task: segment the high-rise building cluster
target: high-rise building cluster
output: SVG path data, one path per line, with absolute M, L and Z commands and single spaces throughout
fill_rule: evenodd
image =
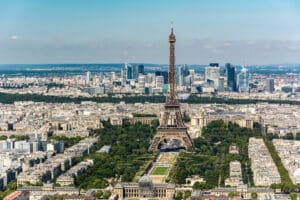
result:
M 156 95 L 166 94 L 169 88 L 167 84 L 169 76 L 166 66 L 161 66 L 145 64 L 138 64 L 126 63 L 120 68 L 116 68 L 120 71 L 108 71 L 112 68 L 109 66 L 102 72 L 96 72 L 92 69 L 82 74 L 70 74 L 63 71 L 64 75 L 31 76 L 21 75 L 0 77 L 0 93 L 34 94 L 54 96 L 70 96 L 75 97 L 82 96 L 86 97 L 97 96 L 106 96 L 107 94 Z M 200 94 L 204 96 L 214 96 L 222 98 L 255 99 L 292 100 L 300 100 L 300 74 L 274 74 L 258 72 L 256 73 L 253 66 L 245 67 L 225 62 L 224 66 L 217 63 L 212 63 L 206 66 L 192 65 L 176 65 L 175 87 L 179 96 L 184 98 L 191 94 Z
M 236 67 L 230 63 L 226 63 L 225 65 L 225 69 L 226 73 L 222 73 L 222 70 L 218 63 L 210 63 L 210 65 L 206 67 L 205 68 L 205 80 L 206 86 L 211 87 L 211 91 L 215 91 L 222 92 L 226 91 L 233 92 L 249 92 L 249 74 L 246 68 L 243 66 L 241 71 L 237 73 Z
M 223 68 L 217 63 L 211 63 L 204 68 L 204 75 L 195 72 L 194 67 L 193 69 L 187 65 L 180 65 L 176 66 L 176 83 L 177 91 L 180 92 L 201 93 L 204 92 L 224 92 L 228 91 L 233 92 L 249 92 L 249 75 L 247 70 L 244 66 L 238 73 L 235 66 L 229 63 L 225 63 L 225 73 Z M 146 93 L 166 93 L 168 89 L 167 84 L 169 76 L 168 71 L 158 70 L 153 73 L 145 73 L 144 67 L 143 65 L 131 64 L 125 63 L 123 68 L 121 70 L 121 78 L 122 86 L 126 88 L 138 88 L 139 92 Z
M 139 76 L 144 75 L 144 65 L 140 64 L 136 65 L 138 64 L 133 65 L 126 63 L 125 64 L 124 68 L 122 68 L 121 73 L 122 78 L 124 82 L 128 80 L 132 80 L 133 79 L 137 80 Z
M 145 73 L 144 65 L 140 64 L 133 64 L 125 63 L 123 68 L 121 70 L 121 85 L 128 89 L 132 89 L 137 88 L 139 93 L 166 93 L 168 90 L 167 82 L 168 84 L 169 75 L 168 71 L 164 70 L 157 70 L 152 73 Z M 194 82 L 196 75 L 194 69 L 189 69 L 187 65 L 180 65 L 176 67 L 176 84 L 178 87 L 191 86 Z

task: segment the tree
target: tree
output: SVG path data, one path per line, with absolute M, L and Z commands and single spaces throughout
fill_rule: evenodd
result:
M 63 197 L 58 196 L 54 196 L 49 199 L 51 200 L 63 200 Z
M 197 182 L 194 183 L 193 188 L 194 189 L 201 190 L 205 190 L 213 188 L 213 186 L 206 183 L 201 182 L 201 183 L 197 181 Z
M 185 190 L 184 193 L 183 197 L 185 200 L 191 196 L 191 191 L 189 190 Z
M 152 125 L 155 129 L 156 128 L 159 126 L 159 120 L 157 118 L 155 121 L 154 119 L 151 123 L 151 127 Z
M 103 199 L 109 199 L 109 198 L 111 195 L 111 191 L 108 191 L 108 190 L 104 192 L 103 195 Z
M 16 181 L 12 181 L 8 183 L 6 187 L 6 189 L 11 190 L 16 190 L 17 189 L 17 185 Z
M 94 188 L 104 188 L 106 186 L 106 182 L 102 179 L 98 178 L 96 178 L 93 182 L 92 184 Z
M 12 134 L 12 136 L 11 134 L 9 138 L 12 139 L 16 138 L 16 135 Z
M 278 187 L 276 183 L 272 183 L 270 186 L 270 188 L 275 190 L 275 189 L 279 188 Z
M 256 192 L 252 192 L 254 193 L 251 193 L 251 198 L 253 199 L 257 199 L 258 196 Z
M 67 148 L 71 146 L 72 146 L 77 143 L 84 138 L 79 136 L 73 137 L 59 136 L 55 135 L 53 136 L 48 137 L 48 140 L 52 140 L 63 141 L 64 143 L 64 147 Z
M 286 181 L 282 183 L 281 184 L 281 188 L 282 192 L 287 193 L 289 193 L 295 191 L 296 187 L 296 186 L 291 183 L 290 183 Z
M 300 133 L 299 131 L 296 135 L 296 140 L 300 140 Z
M 156 103 L 161 103 L 165 102 L 166 97 L 164 95 L 152 96 L 131 96 L 125 95 L 122 97 L 118 97 L 111 95 L 104 97 L 76 97 L 54 96 L 47 96 L 39 94 L 18 94 L 0 93 L 0 103 L 12 104 L 16 101 L 32 101 L 36 102 L 59 103 L 80 103 L 83 101 L 91 101 L 99 103 L 103 103 L 107 102 L 112 103 L 118 103 L 125 100 L 125 103 L 143 103 L 147 102 Z M 227 99 L 215 97 L 200 97 L 196 95 L 190 95 L 188 99 L 184 100 L 181 100 L 181 102 L 186 103 L 190 103 L 194 104 L 196 103 L 200 104 L 207 103 L 215 103 L 238 104 L 255 104 L 261 102 L 266 102 L 272 104 L 285 104 L 300 105 L 299 101 L 279 100 L 274 100 L 252 99 Z M 287 92 L 291 92 L 292 88 L 282 89 Z
M 297 200 L 297 194 L 295 192 L 291 192 L 293 193 L 290 193 L 291 200 Z
M 180 191 L 176 193 L 175 200 L 182 200 L 183 198 L 183 196 L 182 191 L 181 193 Z
M 268 140 L 277 139 L 279 138 L 279 135 L 278 134 L 268 133 L 267 132 L 266 136 Z
M 7 136 L 3 135 L 1 135 L 0 138 L 0 140 L 7 140 Z
M 103 193 L 103 191 L 102 190 L 98 190 L 94 195 L 94 196 L 96 199 L 100 199 L 102 197 Z
M 228 196 L 230 197 L 234 197 L 239 196 L 239 193 L 237 192 L 229 192 Z
M 30 137 L 27 135 L 19 135 L 17 136 L 13 134 L 8 138 L 19 140 L 17 141 L 24 140 L 28 140 Z
M 132 113 L 133 117 L 157 117 L 157 115 L 156 114 L 142 113 Z
M 292 133 L 287 133 L 286 135 L 282 137 L 283 139 L 292 140 L 294 139 L 294 137 Z
M 190 122 L 190 120 L 191 120 L 189 116 L 185 111 L 183 114 L 183 121 L 186 122 Z

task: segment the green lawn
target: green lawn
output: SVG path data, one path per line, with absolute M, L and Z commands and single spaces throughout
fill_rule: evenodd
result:
M 168 167 L 158 167 L 154 168 L 154 169 L 151 173 L 151 175 L 167 175 L 168 171 Z

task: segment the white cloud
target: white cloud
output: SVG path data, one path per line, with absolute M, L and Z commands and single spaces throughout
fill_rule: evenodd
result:
M 18 40 L 20 37 L 17 35 L 11 35 L 9 39 L 12 40 Z
M 232 45 L 232 42 L 230 41 L 225 41 L 223 44 L 223 46 L 228 47 Z
M 169 50 L 168 41 L 164 40 L 142 41 L 117 41 L 109 39 L 105 39 L 97 41 L 91 41 L 86 43 L 82 42 L 73 42 L 69 41 L 41 43 L 37 41 L 17 36 L 1 43 L 0 48 L 0 62 L 5 63 L 12 63 L 16 62 L 16 57 L 18 63 L 44 63 L 87 62 L 136 62 L 163 63 L 168 63 Z M 178 39 L 176 46 L 176 63 L 180 64 L 184 63 L 191 64 L 204 64 L 212 62 L 217 62 L 222 63 L 231 62 L 235 64 L 243 64 L 241 63 L 254 64 L 285 63 L 300 63 L 299 52 L 300 54 L 300 40 L 223 40 L 205 39 L 194 39 L 190 40 Z M 18 39 L 17 42 L 13 42 L 13 38 Z
M 223 54 L 224 52 L 224 50 L 222 49 L 213 49 L 210 51 L 214 54 Z
M 252 40 L 246 40 L 246 44 L 249 45 L 253 45 L 255 42 Z
M 146 47 L 149 48 L 153 47 L 153 43 L 152 42 L 148 42 L 147 44 L 146 42 Z

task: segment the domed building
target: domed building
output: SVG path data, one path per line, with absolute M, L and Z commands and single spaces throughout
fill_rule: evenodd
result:
M 174 199 L 173 198 L 175 194 L 175 186 L 176 185 L 167 183 L 157 184 L 153 183 L 150 177 L 151 176 L 149 176 L 145 174 L 140 178 L 138 182 L 124 183 L 118 183 L 114 188 L 114 193 L 118 195 L 118 199 L 121 200 L 128 198 L 142 198 L 140 199 L 146 198 L 144 199 L 153 198 L 158 198 L 164 200 Z
M 153 184 L 151 179 L 150 176 L 145 174 L 146 175 L 143 175 L 140 179 L 138 183 L 139 187 L 139 192 L 141 197 L 146 198 L 155 196 L 154 195 Z

